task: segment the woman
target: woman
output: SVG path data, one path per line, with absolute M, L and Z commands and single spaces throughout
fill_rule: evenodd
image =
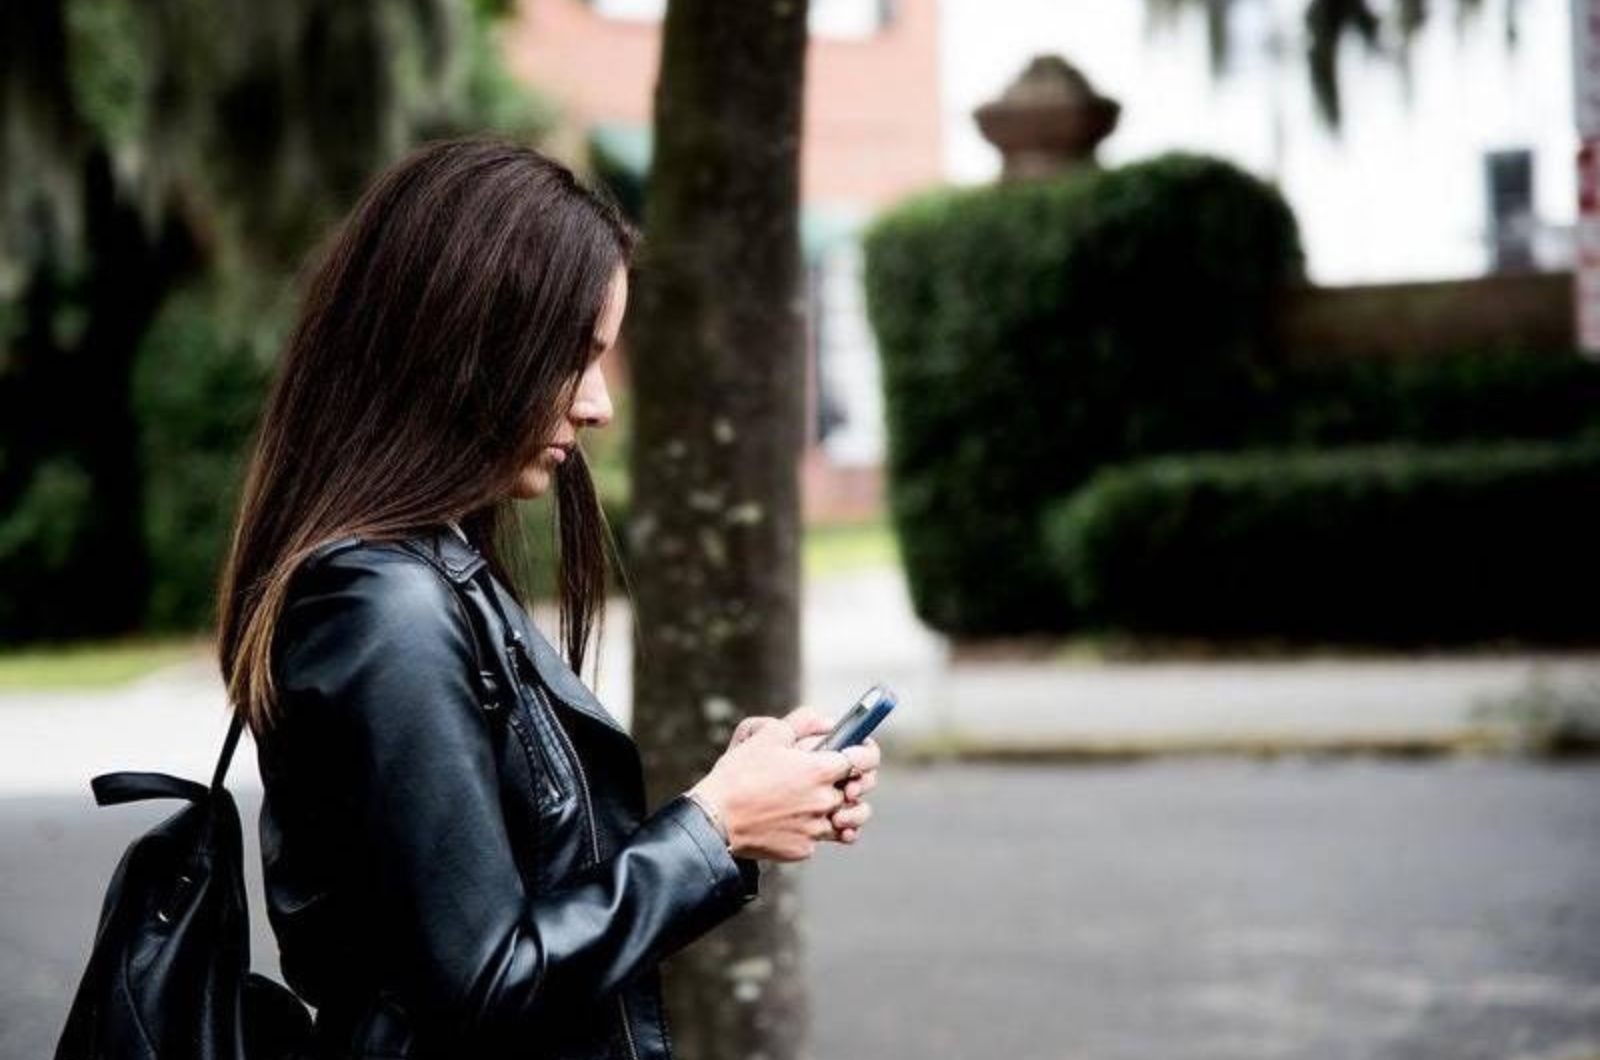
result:
M 219 654 L 231 695 L 255 734 L 265 793 L 260 822 L 268 907 L 287 981 L 317 1009 L 317 1048 L 323 1057 L 670 1057 L 656 964 L 740 910 L 757 892 L 760 859 L 803 861 L 820 841 L 853 842 L 871 810 L 860 796 L 876 784 L 877 746 L 815 751 L 829 721 L 804 708 L 779 717 L 747 717 L 707 776 L 647 816 L 637 747 L 576 677 L 604 600 L 604 526 L 577 432 L 606 425 L 613 411 L 597 358 L 618 340 L 635 231 L 563 166 L 531 149 L 490 140 L 428 145 L 378 178 L 321 255 L 263 415 L 221 586 Z M 560 539 L 562 658 L 527 618 L 502 552 L 517 545 L 515 501 L 554 490 Z

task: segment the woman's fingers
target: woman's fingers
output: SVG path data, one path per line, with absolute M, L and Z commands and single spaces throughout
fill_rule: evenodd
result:
M 866 792 L 872 790 L 878 783 L 878 774 L 876 770 L 872 770 L 855 779 L 849 781 L 844 790 L 847 802 L 854 802 L 860 799 Z
M 881 748 L 875 741 L 868 737 L 863 743 L 846 749 L 858 771 L 863 773 L 878 768 L 881 762 Z
M 872 806 L 864 801 L 845 806 L 833 812 L 829 818 L 836 833 L 851 829 L 859 829 L 870 817 L 872 813 Z

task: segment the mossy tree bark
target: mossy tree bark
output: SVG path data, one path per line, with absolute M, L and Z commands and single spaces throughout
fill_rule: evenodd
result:
M 804 324 L 798 225 L 800 144 L 807 8 L 805 0 L 726 3 L 719 0 L 671 0 L 664 23 L 662 60 L 655 98 L 654 155 L 627 339 L 635 407 L 630 524 L 635 615 L 634 728 L 643 749 L 648 783 L 657 800 L 691 786 L 724 750 L 734 724 L 746 714 L 783 714 L 799 696 L 799 455 L 803 438 Z M 761 900 L 671 961 L 664 972 L 676 1053 L 694 1060 L 800 1057 L 806 1020 L 792 867 L 764 861 Z

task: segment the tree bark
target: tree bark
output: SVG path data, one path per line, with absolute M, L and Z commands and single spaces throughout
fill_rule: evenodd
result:
M 635 409 L 629 530 L 635 618 L 634 729 L 644 754 L 647 782 L 658 802 L 690 786 L 710 768 L 742 715 L 786 713 L 799 697 L 799 457 L 803 440 L 804 322 L 799 243 L 799 160 L 806 37 L 807 0 L 671 0 L 664 22 L 662 62 L 655 96 L 654 154 L 627 338 Z M 676 1053 L 687 1060 L 790 1059 L 803 1056 L 807 1012 L 796 921 L 797 883 L 792 867 L 763 861 L 762 897 L 731 922 L 685 950 L 663 969 Z

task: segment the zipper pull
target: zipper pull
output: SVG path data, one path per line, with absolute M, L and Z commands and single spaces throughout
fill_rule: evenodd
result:
M 532 678 L 537 676 L 537 670 L 527 649 L 525 641 L 520 632 L 513 629 L 508 632 L 508 653 L 511 659 L 514 671 L 526 677 Z
M 496 712 L 502 708 L 500 683 L 496 676 L 489 670 L 478 670 L 478 678 L 482 693 L 481 707 L 484 711 L 491 714 Z

